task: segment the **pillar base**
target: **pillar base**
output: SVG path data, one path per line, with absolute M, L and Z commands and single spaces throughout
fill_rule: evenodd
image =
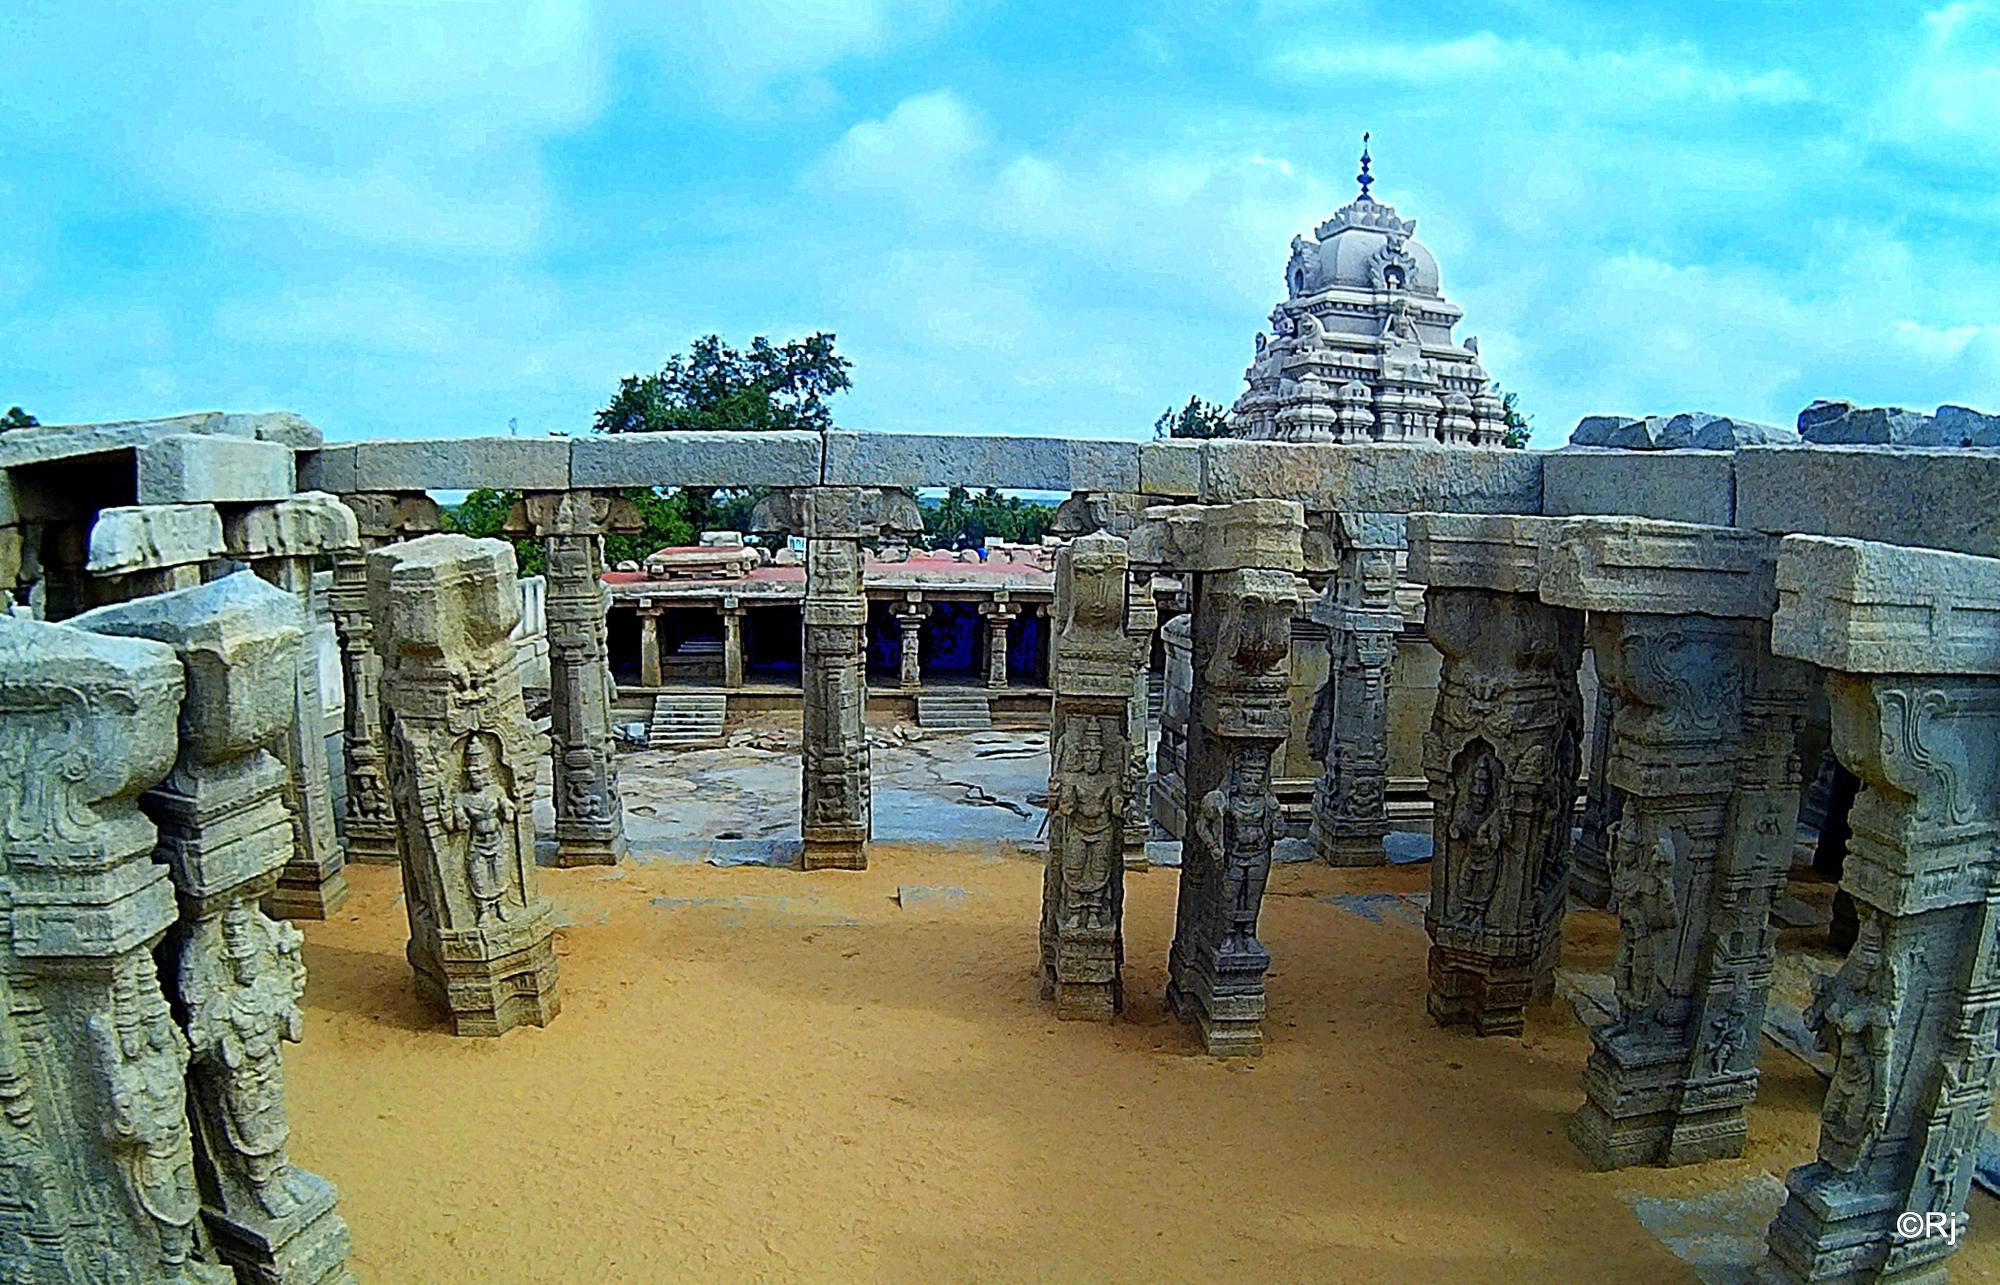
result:
M 1121 858 L 1123 869 L 1127 872 L 1146 872 L 1150 867 L 1144 840 L 1145 826 L 1132 826 L 1128 819 L 1127 825 L 1140 836 L 1139 841 L 1124 845 Z
M 1121 970 L 1122 944 L 1115 929 L 1064 929 L 1050 948 L 1045 945 L 1042 978 L 1042 998 L 1053 1000 L 1059 1020 L 1109 1020 L 1123 1010 Z
M 1386 830 L 1361 834 L 1347 833 L 1335 834 L 1316 824 L 1310 832 L 1314 850 L 1326 864 L 1337 867 L 1364 867 L 1386 865 L 1387 861 L 1385 842 Z
M 1905 1202 L 1878 1189 L 1857 1188 L 1854 1180 L 1862 1175 L 1846 1175 L 1820 1161 L 1795 1169 L 1787 1179 L 1788 1195 L 1769 1231 L 1769 1256 L 1757 1265 L 1752 1279 L 1765 1285 L 1822 1285 L 1827 1282 L 1940 1283 L 1947 1279 L 1946 1263 L 1954 1248 L 1942 1234 L 1912 1239 L 1897 1238 L 1894 1224 Z
M 415 939 L 410 942 L 406 953 L 415 972 L 419 994 L 448 1012 L 457 1036 L 497 1037 L 518 1025 L 546 1026 L 560 1011 L 551 913 L 545 909 L 518 927 L 508 924 L 470 932 L 447 934 L 438 944 L 439 959 L 430 958 Z
M 1659 1058 L 1624 1061 L 1601 1045 L 1590 1057 L 1583 1077 L 1587 1100 L 1568 1123 L 1568 1137 L 1595 1167 L 1605 1171 L 1644 1163 L 1667 1167 L 1741 1156 L 1747 1134 L 1743 1108 L 1755 1097 L 1756 1071 L 1697 1084 L 1684 1084 L 1680 1077 L 1687 1055 L 1679 1050 L 1661 1049 Z
M 282 869 L 276 889 L 262 902 L 265 913 L 273 918 L 312 920 L 326 920 L 343 905 L 350 893 L 343 871 L 339 866 L 324 874 L 295 871 L 292 866 Z
M 1167 1004 L 1176 1015 L 1195 1024 L 1201 1033 L 1205 1052 L 1211 1057 L 1258 1056 L 1263 1050 L 1261 1022 L 1265 1006 L 1263 994 L 1218 997 L 1203 993 L 1197 988 L 1170 983 L 1167 990 Z
M 1588 864 L 1580 851 L 1573 862 L 1569 876 L 1568 889 L 1569 894 L 1584 903 L 1598 909 L 1609 909 L 1611 901 L 1608 868 L 1598 864 Z
M 346 1261 L 350 1242 L 349 1229 L 335 1211 L 335 1189 L 318 1176 L 294 1168 L 287 1186 L 301 1204 L 282 1219 L 239 1219 L 215 1209 L 204 1209 L 204 1221 L 211 1234 L 218 1258 L 241 1274 L 242 1280 L 279 1285 L 356 1285 Z
M 1468 1026 L 1479 1036 L 1514 1036 L 1523 1033 L 1526 1007 L 1537 999 L 1535 960 L 1486 959 L 1433 946 L 1429 954 L 1427 1012 L 1441 1027 Z
M 400 856 L 394 827 L 349 820 L 347 824 L 343 841 L 346 863 L 390 865 L 400 864 Z
M 866 841 L 857 839 L 820 839 L 808 838 L 804 841 L 801 868 L 808 871 L 826 869 L 862 870 L 867 868 Z
M 585 866 L 616 865 L 629 853 L 629 844 L 622 831 L 610 835 L 596 834 L 564 834 L 558 831 L 554 863 L 559 868 L 571 868 Z

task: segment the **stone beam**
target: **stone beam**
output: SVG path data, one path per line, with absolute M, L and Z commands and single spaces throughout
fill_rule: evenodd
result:
M 1053 491 L 1140 491 L 1140 442 L 1132 441 L 835 431 L 825 435 L 824 483 L 839 486 L 883 486 L 909 488 L 955 485 Z
M 280 500 L 292 494 L 295 485 L 294 451 L 278 443 L 226 436 L 176 435 L 145 444 L 137 449 L 136 502 L 142 504 L 223 503 L 253 503 Z
M 608 488 L 633 486 L 798 487 L 818 485 L 822 480 L 822 440 L 817 432 L 776 431 L 772 432 L 693 432 L 594 434 L 571 439 L 571 486 Z
M 189 434 L 234 437 L 280 443 L 299 451 L 310 451 L 322 443 L 319 429 L 290 412 L 240 413 L 204 412 L 171 418 L 67 425 L 42 425 L 8 431 L 0 442 L 0 469 L 126 452 L 168 437 Z
M 1611 515 L 1639 517 L 1726 527 L 1732 524 L 1735 507 L 1734 452 L 1699 450 L 1624 451 L 1581 448 L 1549 452 L 1544 458 L 1544 513 L 1549 516 Z
M 101 510 L 90 528 L 87 570 L 99 576 L 127 575 L 144 571 L 158 571 L 184 565 L 197 565 L 221 555 L 224 550 L 222 520 L 216 507 L 206 504 L 118 506 Z
M 2000 452 L 1989 450 L 1824 446 L 1748 447 L 1736 452 L 1736 526 L 1767 533 L 1831 535 L 1987 556 L 2000 556 Z
M 302 468 L 302 481 L 337 494 L 352 492 L 408 492 L 489 488 L 503 490 L 566 490 L 570 485 L 571 439 L 554 437 L 475 437 L 366 441 L 325 446 Z
M 1586 1103 L 1570 1123 L 1570 1137 L 1592 1162 L 1605 1169 L 1636 1163 L 1680 1164 L 1742 1153 L 1745 1110 L 1757 1087 L 1756 1055 L 1776 943 L 1769 905 L 1789 866 L 1799 784 L 1793 748 L 1804 714 L 1807 678 L 1802 666 L 1770 655 L 1768 614 L 1775 602 L 1773 541 L 1750 533 L 1631 519 L 1574 519 L 1565 524 L 1542 563 L 1541 598 L 1551 605 L 1590 612 L 1589 628 L 1600 680 L 1616 699 L 1607 777 L 1624 797 L 1610 852 L 1610 883 L 1622 926 L 1615 970 L 1618 1018 L 1592 1031 L 1594 1049 L 1584 1076 Z
M 1759 1280 L 1944 1280 L 1944 1262 L 1959 1241 L 1975 1161 L 1994 1100 L 2000 985 L 2000 653 L 1993 647 L 1993 621 L 2000 616 L 2000 561 L 1858 541 L 1796 536 L 1784 539 L 1778 561 L 1781 602 L 1772 630 L 1774 648 L 1826 669 L 1834 754 L 1860 779 L 1841 885 L 1859 913 L 1858 938 L 1838 972 L 1817 982 L 1805 1020 L 1836 1061 L 1823 1106 L 1817 1159 L 1791 1171 Z
M 1581 758 L 1582 704 L 1576 677 L 1583 647 L 1584 613 L 1537 600 L 1544 550 L 1563 523 L 1548 518 L 1422 514 L 1409 518 L 1410 577 L 1426 586 L 1425 631 L 1444 658 L 1437 705 L 1423 745 L 1435 840 L 1426 928 L 1430 936 L 1428 1012 L 1442 1025 L 1468 1024 L 1480 1035 L 1521 1033 L 1527 1003 L 1551 996 L 1559 953 L 1571 845 L 1570 824 Z
M 1362 445 L 1306 444 L 1254 441 L 1209 441 L 1202 444 L 1200 500 L 1210 504 L 1257 498 L 1297 500 L 1310 509 L 1402 513 L 1431 511 L 1539 514 L 1542 510 L 1544 453 L 1521 450 L 1460 450 L 1436 446 L 1377 443 Z

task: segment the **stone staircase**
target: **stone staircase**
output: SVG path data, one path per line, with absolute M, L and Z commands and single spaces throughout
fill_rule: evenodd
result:
M 921 692 L 917 698 L 918 725 L 926 729 L 940 731 L 986 731 L 992 728 L 990 701 L 984 693 L 973 691 Z
M 648 747 L 652 749 L 678 749 L 722 745 L 726 739 L 727 696 L 723 694 L 679 693 L 663 693 L 656 696 L 648 736 Z

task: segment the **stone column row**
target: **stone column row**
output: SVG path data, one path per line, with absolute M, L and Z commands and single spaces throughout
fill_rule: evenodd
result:
M 1397 553 L 1404 545 L 1401 514 L 1342 513 L 1335 515 L 1336 570 L 1311 615 L 1329 628 L 1329 676 L 1316 701 L 1310 731 L 1312 749 L 1325 767 L 1315 789 L 1310 839 L 1322 859 L 1336 866 L 1376 865 L 1385 862 L 1384 840 L 1389 830 L 1386 807 L 1388 773 L 1387 718 L 1388 681 L 1403 620 L 1395 602 Z

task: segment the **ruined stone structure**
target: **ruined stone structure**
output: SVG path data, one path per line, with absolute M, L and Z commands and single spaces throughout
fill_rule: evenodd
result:
M 1388 674 L 1403 621 L 1395 600 L 1397 551 L 1404 546 L 1403 518 L 1394 514 L 1336 513 L 1331 518 L 1334 571 L 1323 595 L 1313 606 L 1313 617 L 1328 629 L 1329 678 L 1316 697 L 1309 733 L 1313 753 L 1325 766 L 1314 793 L 1311 837 L 1317 853 L 1331 865 L 1346 866 L 1381 864 L 1385 860 L 1384 840 L 1390 828 L 1386 810 L 1388 767 L 1387 734 Z
M 1184 767 L 1189 823 L 1183 842 L 1175 936 L 1169 963 L 1168 1001 L 1177 1013 L 1199 1024 L 1207 1051 L 1217 1056 L 1260 1052 L 1269 952 L 1255 934 L 1278 821 L 1270 774 L 1272 755 L 1289 730 L 1288 672 L 1291 615 L 1296 606 L 1304 510 L 1294 502 L 1250 500 L 1222 506 L 1165 506 L 1147 510 L 1132 542 L 1132 561 L 1146 567 L 1175 567 L 1194 577 L 1190 593 L 1194 708 L 1190 711 Z
M 377 550 L 368 559 L 370 601 L 378 647 L 384 659 L 381 695 L 411 937 L 407 951 L 421 994 L 450 1014 L 457 1034 L 497 1036 L 524 1022 L 544 1026 L 558 1013 L 552 908 L 537 890 L 530 792 L 538 740 L 528 724 L 510 635 L 519 614 L 514 553 L 506 543 L 439 533 Z
M 141 806 L 160 828 L 157 852 L 179 897 L 180 920 L 157 951 L 168 1002 L 190 1050 L 189 1094 L 202 1218 L 216 1258 L 250 1279 L 292 1285 L 353 1285 L 345 1264 L 348 1237 L 330 1183 L 289 1163 L 282 1044 L 300 1038 L 304 1018 L 298 1006 L 306 981 L 297 929 L 267 918 L 259 906 L 294 856 L 295 815 L 288 804 L 287 765 L 266 748 L 284 736 L 295 715 L 304 616 L 293 597 L 241 572 L 215 582 L 84 614 L 74 626 L 172 646 L 188 684 L 180 712 L 179 758 L 165 780 L 142 795 Z
M 1415 237 L 1416 223 L 1371 197 L 1370 159 L 1364 149 L 1358 196 L 1315 229 L 1313 238 L 1294 237 L 1285 271 L 1286 297 L 1271 312 L 1271 333 L 1256 336 L 1256 356 L 1246 375 L 1248 386 L 1228 415 L 1232 434 L 1253 439 L 1327 443 L 1432 442 L 1452 445 L 1499 446 L 1505 433 L 1506 408 L 1478 361 L 1477 340 L 1455 341 L 1452 333 L 1463 312 L 1443 297 L 1436 259 Z
M 1410 518 L 1411 576 L 1427 584 L 1425 628 L 1445 659 L 1440 694 L 1425 751 L 1435 808 L 1431 892 L 1425 923 L 1431 938 L 1428 1010 L 1442 1024 L 1468 1024 L 1480 1035 L 1520 1033 L 1526 1003 L 1553 994 L 1569 866 L 1571 812 L 1576 795 L 1583 733 L 1577 674 L 1583 643 L 1583 613 L 1544 604 L 1535 597 L 1544 547 L 1561 523 L 1534 517 L 1419 515 Z
M 1126 622 L 1130 580 L 1125 540 L 1099 532 L 1079 538 L 1058 557 L 1056 658 L 1050 743 L 1049 834 L 1040 934 L 1042 990 L 1062 1018 L 1109 1018 L 1122 1007 L 1124 830 L 1129 819 L 1133 676 L 1138 656 Z

